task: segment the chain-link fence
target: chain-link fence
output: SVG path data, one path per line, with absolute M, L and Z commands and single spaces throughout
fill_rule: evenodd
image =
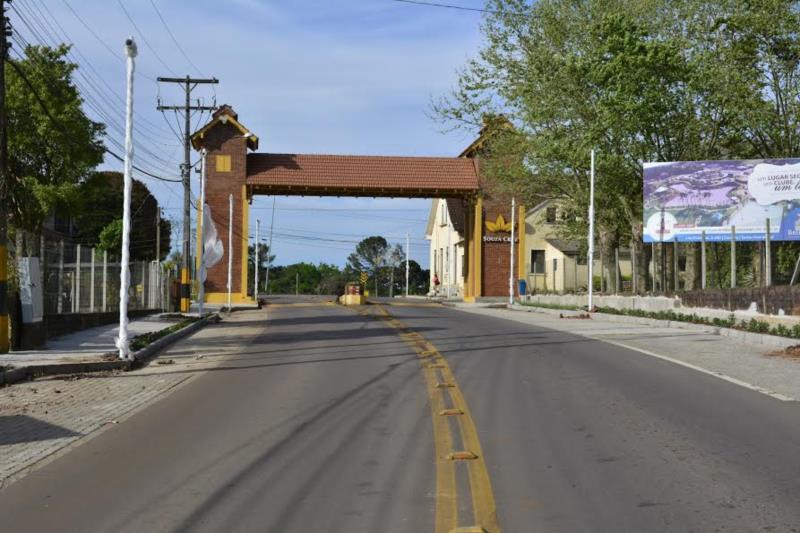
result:
M 120 265 L 119 258 L 105 251 L 93 247 L 77 244 L 65 239 L 55 239 L 27 234 L 15 241 L 12 252 L 17 259 L 29 257 L 38 259 L 42 309 L 44 315 L 115 312 L 119 310 L 120 292 Z M 163 270 L 157 261 L 131 261 L 130 265 L 129 310 L 164 310 L 168 308 L 170 273 Z M 25 276 L 33 286 L 38 280 Z

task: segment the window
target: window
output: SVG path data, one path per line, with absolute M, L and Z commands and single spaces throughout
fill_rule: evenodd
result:
M 545 274 L 545 250 L 531 250 L 530 272 L 533 274 Z
M 231 155 L 216 155 L 216 172 L 231 172 Z
M 557 215 L 557 208 L 555 207 L 548 207 L 546 210 L 546 221 L 548 224 L 552 224 L 556 223 Z
M 447 209 L 447 205 L 446 200 L 442 200 L 440 206 L 441 204 L 441 225 L 443 226 L 448 224 L 448 220 L 447 216 L 448 214 Z

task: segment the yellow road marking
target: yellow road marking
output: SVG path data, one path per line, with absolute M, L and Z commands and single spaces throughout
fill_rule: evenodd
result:
M 497 533 L 501 531 L 497 518 L 495 501 L 490 479 L 478 437 L 477 430 L 462 393 L 446 360 L 435 346 L 394 317 L 382 305 L 376 305 L 380 318 L 392 327 L 399 330 L 398 335 L 416 351 L 421 359 L 435 358 L 435 365 L 420 361 L 429 396 L 434 432 L 437 478 L 435 533 Z M 468 461 L 468 472 L 474 519 L 476 526 L 458 527 L 457 494 L 455 476 L 455 461 Z M 465 451 L 452 451 L 452 437 L 446 415 L 459 415 L 457 419 Z M 449 392 L 454 408 L 446 408 L 445 395 Z M 443 382 L 438 381 L 437 370 L 441 373 Z M 371 314 L 368 310 L 358 311 L 362 314 Z
M 290 303 L 268 304 L 265 307 L 267 310 L 277 308 L 307 307 L 317 307 L 332 306 L 337 305 L 333 302 L 299 302 L 297 303 Z

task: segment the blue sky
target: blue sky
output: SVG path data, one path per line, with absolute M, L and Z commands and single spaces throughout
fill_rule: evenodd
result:
M 155 83 L 156 76 L 215 76 L 221 83 L 212 89 L 202 86 L 192 95 L 206 103 L 232 104 L 244 124 L 260 137 L 260 151 L 277 152 L 443 156 L 457 155 L 473 138 L 463 133 L 441 133 L 441 126 L 428 117 L 431 99 L 446 93 L 455 83 L 458 69 L 477 52 L 480 41 L 480 13 L 411 5 L 388 0 L 300 0 L 156 1 L 158 9 L 189 60 L 176 46 L 150 0 L 122 1 L 132 23 L 117 0 L 35 0 L 14 3 L 10 15 L 16 32 L 25 42 L 50 44 L 66 40 L 74 44 L 73 57 L 84 73 L 76 79 L 86 96 L 88 114 L 109 123 L 110 138 L 122 143 L 124 80 L 123 42 L 129 34 L 136 38 L 139 48 L 135 94 L 137 164 L 159 175 L 177 177 L 183 150 L 172 129 L 179 131 L 179 120 L 172 114 L 164 116 L 155 109 L 159 96 L 165 104 L 180 104 L 182 95 L 175 86 Z M 293 198 L 276 198 L 274 249 L 278 264 L 306 261 L 343 264 L 359 238 L 379 233 L 396 242 L 411 233 L 411 256 L 427 267 L 427 247 L 423 239 L 429 200 Z M 145 180 L 179 231 L 181 185 Z M 273 198 L 257 197 L 253 204 L 250 233 L 254 236 L 257 217 L 261 219 L 262 237 L 268 234 Z M 481 0 L 452 0 L 462 6 L 481 7 Z M 193 124 L 201 124 L 207 117 L 193 117 Z M 113 159 L 105 166 L 122 169 Z M 192 193 L 200 193 L 195 178 Z

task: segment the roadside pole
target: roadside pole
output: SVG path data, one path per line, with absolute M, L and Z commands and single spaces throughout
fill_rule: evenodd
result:
M 766 222 L 765 249 L 764 262 L 765 268 L 764 266 L 765 273 L 764 278 L 765 282 L 765 286 L 771 286 L 771 234 L 770 219 L 767 217 Z
M 260 219 L 257 219 L 256 237 L 255 241 L 254 268 L 254 299 L 258 305 L 258 292 L 259 270 L 259 258 L 260 236 Z
M 730 276 L 731 288 L 736 288 L 737 281 L 736 276 L 737 265 L 736 264 L 736 232 L 735 225 L 731 225 L 731 271 Z
M 4 0 L 0 0 L 0 16 L 2 23 L 0 29 L 0 353 L 7 353 L 10 349 L 9 318 L 9 307 L 7 287 L 8 265 L 7 233 L 8 229 L 8 196 L 7 153 L 7 120 L 5 106 L 5 63 L 9 49 L 7 38 L 11 31 L 6 15 L 6 8 Z M 59 290 L 59 302 L 61 296 Z
M 228 312 L 231 313 L 232 303 L 231 297 L 232 289 L 232 266 L 233 252 L 232 248 L 233 232 L 233 194 L 229 194 L 229 209 L 228 256 L 227 290 L 227 302 Z M 246 231 L 245 227 L 242 231 Z
M 200 234 L 200 243 L 198 253 L 200 260 L 199 271 L 198 275 L 200 283 L 198 289 L 198 303 L 199 315 L 202 319 L 204 315 L 205 283 L 206 272 L 204 252 L 205 246 L 205 219 L 206 209 L 205 204 L 206 170 L 207 151 L 204 147 L 201 153 L 201 173 L 200 196 L 200 215 L 198 218 L 198 223 Z
M 296 273 L 296 284 L 295 282 L 296 288 L 296 296 L 300 295 L 299 294 L 299 273 Z
M 706 279 L 707 275 L 706 270 L 706 233 L 704 229 L 701 234 L 701 289 L 706 289 Z
M 271 217 L 270 230 L 268 243 L 267 258 L 268 260 L 265 279 L 265 292 L 268 296 L 269 292 L 269 277 L 271 266 L 271 262 L 272 242 L 275 213 L 275 196 L 273 196 L 273 201 Z
M 511 209 L 511 231 L 509 277 L 509 305 L 513 305 L 514 295 L 514 269 L 515 225 L 515 214 L 516 208 L 515 197 L 512 196 Z
M 134 59 L 137 55 L 137 48 L 132 36 L 125 41 L 125 51 L 127 58 L 127 84 L 125 140 L 123 213 L 120 288 L 119 321 L 119 335 L 116 343 L 120 359 L 130 359 L 131 355 L 129 346 L 127 309 L 128 305 L 128 291 L 130 283 L 129 256 L 131 216 L 130 208 L 132 187 L 132 171 L 134 151 L 133 140 L 133 96 L 135 63 Z
M 406 258 L 405 265 L 406 269 L 405 284 L 405 297 L 408 298 L 409 294 L 409 256 L 410 252 L 409 245 L 409 234 L 407 231 L 406 236 Z
M 591 312 L 593 308 L 593 266 L 594 244 L 594 196 L 595 174 L 595 151 L 591 149 L 590 184 L 589 222 L 588 249 L 588 311 Z

